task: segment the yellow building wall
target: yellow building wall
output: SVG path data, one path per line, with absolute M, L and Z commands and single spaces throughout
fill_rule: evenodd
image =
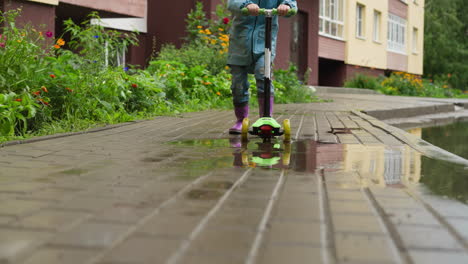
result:
M 345 2 L 345 8 L 346 12 L 345 17 L 345 30 L 346 50 L 346 58 L 345 63 L 353 65 L 357 65 L 371 68 L 382 69 L 387 69 L 387 36 L 388 4 L 388 0 L 358 0 L 350 0 Z M 356 11 L 357 3 L 365 6 L 364 31 L 364 38 L 358 38 L 356 34 Z M 380 33 L 380 41 L 378 42 L 374 41 L 373 37 L 374 23 L 374 10 L 375 10 L 381 13 Z
M 417 4 L 412 0 L 408 0 L 408 10 L 407 33 L 407 37 L 408 71 L 409 73 L 421 75 L 423 74 L 424 36 L 424 10 L 425 0 L 417 0 Z M 416 50 L 414 50 L 413 43 L 413 31 L 414 27 L 418 29 L 417 46 Z

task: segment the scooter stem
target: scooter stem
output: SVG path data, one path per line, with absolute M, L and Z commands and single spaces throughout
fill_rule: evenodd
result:
M 272 58 L 272 16 L 273 16 L 272 12 L 265 11 L 265 42 L 264 61 L 265 65 L 264 66 L 264 109 L 263 113 L 264 113 L 263 117 L 271 117 L 270 108 L 271 84 L 271 80 L 272 74 L 271 70 Z

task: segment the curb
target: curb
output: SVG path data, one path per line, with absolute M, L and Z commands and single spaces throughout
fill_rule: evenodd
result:
M 424 140 L 406 132 L 396 127 L 387 124 L 373 117 L 361 112 L 357 111 L 352 111 L 352 113 L 360 117 L 368 122 L 374 126 L 385 131 L 393 136 L 426 156 L 430 158 L 442 160 L 463 165 L 468 167 L 468 160 L 457 155 L 435 146 Z
M 403 118 L 419 116 L 429 115 L 441 113 L 455 112 L 455 105 L 452 103 L 446 103 L 444 104 L 432 105 L 430 106 L 412 107 L 394 109 L 382 110 L 374 110 L 362 111 L 366 114 L 378 119 L 383 120 L 397 118 Z
M 335 87 L 323 86 L 309 86 L 309 88 L 316 92 L 318 94 L 325 94 L 329 93 L 342 94 L 373 94 L 377 95 L 381 94 L 376 91 L 368 89 L 356 88 Z
M 78 135 L 87 134 L 118 128 L 130 125 L 147 121 L 148 120 L 135 120 L 137 121 L 133 121 L 122 123 L 111 125 L 107 125 L 103 127 L 94 128 L 89 130 L 83 131 L 63 133 L 37 137 L 29 139 L 21 140 L 8 141 L 3 143 L 0 143 L 0 148 L 16 145 L 23 144 L 32 143 L 36 142 L 49 140 Z

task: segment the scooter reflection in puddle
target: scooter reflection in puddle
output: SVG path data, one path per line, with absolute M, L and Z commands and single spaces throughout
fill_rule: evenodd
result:
M 258 167 L 266 169 L 288 169 L 290 164 L 291 156 L 291 142 L 286 142 L 278 143 L 280 142 L 262 140 L 258 141 L 251 141 L 249 146 L 249 142 L 243 141 L 239 138 L 230 138 L 231 147 L 235 149 L 233 153 L 234 158 L 233 167 Z M 256 148 L 248 148 L 255 146 L 256 144 Z

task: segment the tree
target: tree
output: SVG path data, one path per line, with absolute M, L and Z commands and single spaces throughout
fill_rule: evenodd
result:
M 465 0 L 426 0 L 425 15 L 425 47 L 424 70 L 426 77 L 433 79 L 448 81 L 452 87 L 468 91 L 468 5 L 466 5 Z

